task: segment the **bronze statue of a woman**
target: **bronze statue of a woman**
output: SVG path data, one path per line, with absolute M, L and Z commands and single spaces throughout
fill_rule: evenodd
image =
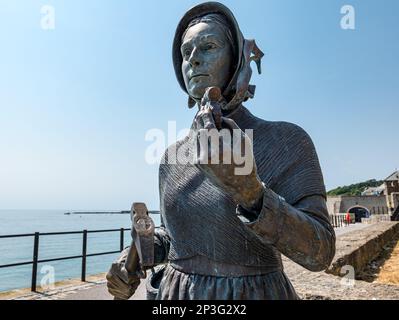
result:
M 235 18 L 228 8 L 218 2 L 208 2 L 196 6 L 187 12 L 178 25 L 173 45 L 173 56 L 175 72 L 181 87 L 189 96 L 189 108 L 197 106 L 198 110 L 189 133 L 184 139 L 169 147 L 165 153 L 159 171 L 160 206 L 162 226 L 155 234 L 155 265 L 163 265 L 161 280 L 155 294 L 155 299 L 298 299 L 295 291 L 283 270 L 281 254 L 312 271 L 321 271 L 328 267 L 335 253 L 335 233 L 329 222 L 326 204 L 326 193 L 318 158 L 313 143 L 307 133 L 297 125 L 285 122 L 271 122 L 255 117 L 242 103 L 254 97 L 255 87 L 249 84 L 251 76 L 251 61 L 255 62 L 260 73 L 260 62 L 263 54 L 254 41 L 244 39 Z M 239 165 L 233 162 L 216 164 L 203 161 L 182 164 L 169 156 L 176 153 L 199 157 L 204 148 L 211 148 L 208 143 L 197 143 L 201 132 L 212 130 L 220 130 L 224 128 L 241 132 L 242 143 L 250 142 L 252 147 L 246 159 L 254 162 L 248 174 L 235 174 Z M 133 294 L 140 280 L 122 269 L 125 251 L 108 273 L 108 289 L 114 295 L 127 298 Z M 215 103 L 210 97 L 209 89 L 217 87 L 221 94 Z M 244 132 L 249 129 L 253 130 L 251 140 Z M 234 154 L 233 147 L 224 145 L 228 149 Z

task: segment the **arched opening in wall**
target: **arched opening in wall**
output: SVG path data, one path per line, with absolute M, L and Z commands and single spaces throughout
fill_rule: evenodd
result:
M 355 214 L 355 222 L 361 222 L 361 218 L 369 218 L 371 214 L 370 213 L 369 209 L 360 206 L 356 206 L 351 208 L 347 211 L 350 213 Z

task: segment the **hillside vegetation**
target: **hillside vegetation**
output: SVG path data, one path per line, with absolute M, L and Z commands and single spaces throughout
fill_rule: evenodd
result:
M 367 181 L 350 185 L 348 186 L 344 186 L 336 188 L 327 192 L 328 195 L 333 196 L 343 195 L 350 196 L 360 196 L 361 194 L 366 188 L 371 187 L 376 187 L 380 186 L 385 181 L 381 180 L 378 180 L 372 179 Z

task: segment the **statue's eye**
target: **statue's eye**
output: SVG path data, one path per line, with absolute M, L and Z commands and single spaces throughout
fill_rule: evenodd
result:
M 208 43 L 204 46 L 204 50 L 211 50 L 216 48 L 216 45 L 212 43 Z
M 191 54 L 191 50 L 187 49 L 186 50 L 185 49 L 183 53 L 184 57 L 189 57 Z

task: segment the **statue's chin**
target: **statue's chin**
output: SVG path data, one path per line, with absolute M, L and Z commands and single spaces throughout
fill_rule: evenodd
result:
M 197 83 L 193 84 L 190 86 L 188 91 L 191 97 L 201 100 L 204 95 L 206 91 L 209 87 L 215 86 L 215 84 L 207 82 L 200 82 L 202 83 Z
M 205 93 L 207 87 L 205 87 L 201 86 L 201 87 L 190 88 L 188 91 L 190 96 L 194 99 L 199 100 L 201 100 Z

